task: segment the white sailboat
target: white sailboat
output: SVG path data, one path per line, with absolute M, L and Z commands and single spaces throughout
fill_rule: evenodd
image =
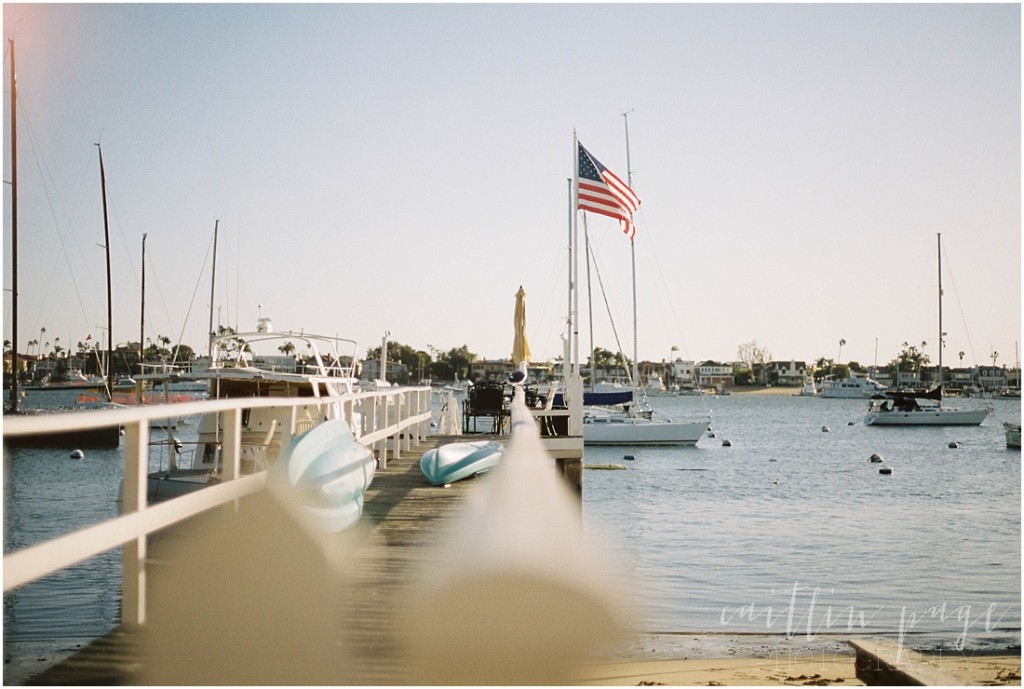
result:
M 991 411 L 987 406 L 974 409 L 959 409 L 944 407 L 942 401 L 942 356 L 944 332 L 942 322 L 941 236 L 938 232 L 938 322 L 939 326 L 938 385 L 930 391 L 913 392 L 888 392 L 873 396 L 869 403 L 869 410 L 863 423 L 868 426 L 976 426 L 981 424 Z
M 619 219 L 623 229 L 629 238 L 632 257 L 633 327 L 634 351 L 632 370 L 633 403 L 626 410 L 589 408 L 584 410 L 583 435 L 585 445 L 695 445 L 704 434 L 711 422 L 708 416 L 693 420 L 677 421 L 655 412 L 646 401 L 644 405 L 638 404 L 638 344 L 635 247 L 634 243 L 635 229 L 632 223 L 632 214 L 639 207 L 640 201 L 631 188 L 631 174 L 629 162 L 628 118 L 626 124 L 627 178 L 626 184 L 608 170 L 576 140 L 577 159 L 574 173 L 575 209 L 588 211 Z

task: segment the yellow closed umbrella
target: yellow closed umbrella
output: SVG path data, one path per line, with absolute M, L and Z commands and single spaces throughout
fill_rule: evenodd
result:
M 526 311 L 525 298 L 526 294 L 521 285 L 515 296 L 516 300 L 514 318 L 514 325 L 515 333 L 512 354 L 513 363 L 517 365 L 530 360 L 531 353 L 526 334 Z

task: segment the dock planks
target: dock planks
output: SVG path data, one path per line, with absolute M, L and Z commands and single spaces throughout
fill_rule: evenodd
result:
M 363 514 L 357 527 L 342 535 L 338 546 L 345 552 L 345 563 L 337 577 L 337 644 L 344 661 L 333 684 L 405 684 L 400 634 L 402 611 L 400 607 L 431 548 L 457 513 L 457 505 L 487 477 L 464 480 L 446 487 L 430 486 L 419 469 L 419 458 L 428 450 L 457 438 L 431 435 L 422 444 L 403 452 L 400 458 L 389 457 L 387 469 L 378 470 L 366 494 Z M 145 627 L 139 630 L 118 628 L 28 681 L 35 685 L 112 685 L 140 683 L 145 678 L 144 655 L 141 650 Z M 202 657 L 189 662 L 202 663 Z

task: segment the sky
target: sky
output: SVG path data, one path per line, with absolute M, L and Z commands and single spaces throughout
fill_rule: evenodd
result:
M 218 226 L 214 321 L 244 331 L 266 316 L 278 328 L 355 338 L 363 355 L 384 337 L 428 352 L 462 347 L 491 360 L 511 356 L 515 294 L 521 284 L 527 293 L 527 331 L 535 362 L 559 357 L 568 314 L 570 199 L 574 132 L 595 158 L 631 184 L 641 199 L 634 250 L 614 219 L 585 216 L 596 268 L 580 262 L 582 350 L 596 346 L 633 355 L 631 267 L 635 256 L 639 359 L 730 360 L 750 342 L 778 360 L 889 363 L 907 342 L 938 358 L 938 233 L 942 237 L 944 363 L 1015 365 L 1021 339 L 1021 21 L 1019 4 L 32 4 L 4 3 L 3 35 L 15 41 L 18 95 L 19 337 L 22 352 L 107 338 L 104 233 L 97 142 L 102 145 L 109 213 L 115 343 L 139 341 L 143 237 L 145 233 L 145 332 L 206 351 L 214 226 Z M 11 338 L 10 48 L 4 43 L 4 338 Z

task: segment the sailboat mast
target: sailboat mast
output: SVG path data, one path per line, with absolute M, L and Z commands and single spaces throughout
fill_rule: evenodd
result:
M 146 246 L 147 234 L 144 233 L 142 237 L 142 259 L 141 272 L 140 327 L 139 350 L 139 371 L 140 375 L 144 373 L 143 361 L 144 347 L 144 329 L 145 307 L 145 275 L 146 253 Z
M 12 287 L 12 375 L 9 399 L 11 412 L 17 411 L 19 396 L 19 364 L 18 349 L 19 345 L 18 334 L 18 206 L 17 179 L 17 142 L 15 49 L 13 39 L 9 39 L 10 55 L 10 87 L 11 91 L 10 102 L 11 170 L 11 192 L 12 226 L 11 247 L 12 267 L 11 271 Z
M 107 294 L 107 328 L 108 336 L 107 357 L 104 368 L 105 382 L 105 388 L 108 402 L 112 400 L 111 387 L 113 383 L 111 376 L 113 368 L 113 346 L 111 264 L 108 213 L 107 199 L 105 183 L 105 172 L 103 163 L 101 146 L 98 142 L 96 145 L 99 151 L 100 174 L 103 211 L 106 264 Z
M 636 267 L 635 254 L 635 241 L 631 236 L 630 240 L 631 256 L 632 290 L 633 306 L 633 327 L 634 353 L 632 369 L 632 384 L 634 391 L 639 387 L 638 368 L 638 340 L 637 307 Z M 630 156 L 628 129 L 628 111 L 623 114 L 625 125 L 625 136 L 627 163 L 627 185 L 632 188 Z
M 213 256 L 211 274 L 211 291 L 209 321 L 208 354 L 212 365 L 212 345 L 215 334 L 213 323 L 214 304 L 215 292 L 215 278 L 217 250 L 217 240 L 218 234 L 219 218 L 215 222 L 213 249 Z
M 942 371 L 944 338 L 942 315 L 942 299 L 943 295 L 942 282 L 941 247 L 941 233 L 937 233 L 938 281 L 938 326 L 939 330 L 938 355 L 938 384 L 941 388 L 942 383 L 943 369 Z
M 591 269 L 592 254 L 589 242 L 589 234 L 585 215 L 584 218 L 584 236 L 587 280 L 588 296 L 587 300 L 588 304 L 588 315 L 590 354 L 589 358 L 590 364 L 590 391 L 596 390 L 596 365 L 593 310 L 592 302 L 592 285 L 590 273 Z

